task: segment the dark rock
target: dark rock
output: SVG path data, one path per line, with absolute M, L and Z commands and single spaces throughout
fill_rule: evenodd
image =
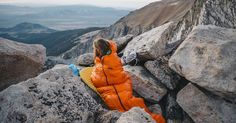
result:
M 190 116 L 185 112 L 183 110 L 183 118 L 182 123 L 194 123 L 194 122 Z
M 162 114 L 162 110 L 159 104 L 155 104 L 148 106 L 148 109 L 153 113 L 158 114 Z
M 149 73 L 148 72 L 144 67 L 138 66 L 125 66 L 124 69 L 126 71 L 129 73 L 132 79 L 132 84 L 133 90 L 146 100 L 152 102 L 159 102 L 162 98 L 167 92 L 167 89 L 154 77 Z
M 147 69 L 148 70 L 162 83 L 168 88 L 172 90 L 177 86 L 178 82 L 180 79 L 180 77 L 171 70 L 168 65 L 168 58 L 166 57 L 162 57 L 154 61 L 147 61 L 144 65 Z
M 169 123 L 182 123 L 183 116 L 182 113 L 183 111 L 176 101 L 176 97 L 175 93 L 171 92 L 170 92 L 167 97 L 166 111 L 166 115 L 167 121 Z

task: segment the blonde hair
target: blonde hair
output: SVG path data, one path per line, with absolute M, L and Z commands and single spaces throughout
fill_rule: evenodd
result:
M 100 58 L 105 55 L 107 55 L 107 54 L 111 49 L 110 50 L 110 45 L 108 40 L 101 38 L 97 38 L 99 39 L 95 39 L 93 43 L 94 53 L 95 51 L 95 56 L 100 57 Z

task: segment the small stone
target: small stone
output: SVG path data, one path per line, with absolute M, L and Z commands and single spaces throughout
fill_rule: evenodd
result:
M 89 66 L 93 65 L 94 61 L 94 54 L 92 53 L 85 53 L 87 54 L 80 55 L 77 60 L 75 64 L 78 65 L 85 66 Z
M 135 107 L 126 112 L 121 115 L 119 119 L 118 119 L 116 123 L 156 123 L 149 114 L 144 111 L 145 110 L 137 107 Z

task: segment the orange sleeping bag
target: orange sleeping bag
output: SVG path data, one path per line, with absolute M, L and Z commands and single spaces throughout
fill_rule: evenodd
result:
M 146 112 L 147 112 L 155 119 L 157 123 L 165 123 L 165 121 L 161 114 L 155 114 L 150 112 L 146 106 L 143 99 L 141 98 L 137 98 L 132 95 L 132 82 L 130 77 L 128 73 L 124 71 L 122 65 L 121 61 L 116 52 L 117 48 L 115 43 L 113 41 L 109 41 L 110 47 L 112 51 L 110 55 L 106 55 L 101 58 L 97 57 L 95 59 L 95 65 L 93 68 L 92 74 L 91 75 L 91 79 L 94 85 L 97 89 L 103 99 L 110 109 L 117 110 L 121 112 L 127 111 L 133 107 L 139 107 L 144 108 Z

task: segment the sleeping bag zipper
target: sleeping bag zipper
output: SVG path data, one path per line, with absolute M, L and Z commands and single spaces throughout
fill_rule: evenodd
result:
M 111 86 L 113 87 L 118 97 L 119 101 L 121 105 L 125 112 L 126 110 L 123 104 L 117 91 L 116 87 L 112 84 Z M 107 76 L 104 69 L 104 57 L 102 57 L 102 66 L 103 72 L 105 76 L 108 87 L 110 84 L 108 82 Z

